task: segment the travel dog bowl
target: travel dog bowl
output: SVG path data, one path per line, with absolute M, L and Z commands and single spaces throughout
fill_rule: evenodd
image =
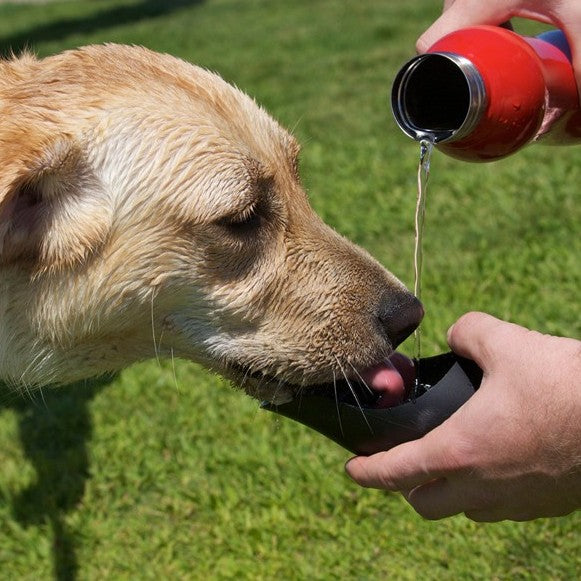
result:
M 314 388 L 296 397 L 293 401 L 279 405 L 266 402 L 262 403 L 263 408 L 299 422 L 321 433 L 355 454 L 368 455 L 387 450 L 402 443 L 420 438 L 443 422 L 471 397 L 479 386 L 482 378 L 482 371 L 474 362 L 449 352 L 433 357 L 420 359 L 416 367 L 423 392 L 394 407 L 380 409 L 358 404 L 352 397 L 350 401 L 340 398 L 338 402 L 332 390 L 322 389 L 320 393 Z

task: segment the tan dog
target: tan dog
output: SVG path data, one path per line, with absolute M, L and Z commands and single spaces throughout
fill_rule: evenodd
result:
M 30 56 L 0 63 L 0 379 L 14 385 L 32 386 L 69 382 L 115 370 L 153 356 L 179 356 L 197 361 L 243 384 L 252 395 L 285 401 L 301 386 L 324 383 L 343 376 L 370 376 L 368 368 L 377 368 L 422 319 L 421 305 L 396 279 L 369 256 L 322 223 L 309 206 L 297 173 L 298 143 L 249 98 L 217 76 L 172 57 L 132 46 L 91 46 L 38 61 Z

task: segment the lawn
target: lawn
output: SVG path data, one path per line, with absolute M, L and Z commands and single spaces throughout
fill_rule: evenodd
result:
M 24 396 L 3 392 L 0 408 L 0 579 L 448 579 L 575 579 L 581 571 L 581 512 L 559 519 L 480 525 L 459 517 L 437 522 L 422 521 L 398 495 L 357 488 L 342 472 L 349 453 L 303 427 L 259 410 L 257 403 L 190 362 L 143 362 L 108 380 Z M 315 209 L 336 229 L 363 246 L 405 282 L 412 286 L 413 222 L 418 147 L 397 130 L 388 107 L 389 85 L 400 65 L 413 54 L 414 39 L 439 13 L 440 0 L 166 0 L 81 1 L 32 5 L 0 4 L 0 51 L 30 47 L 41 56 L 83 44 L 110 41 L 141 45 L 173 54 L 215 70 L 257 99 L 303 142 L 301 174 Z M 427 312 L 423 330 L 424 356 L 445 350 L 445 330 L 463 311 L 480 309 L 545 332 L 580 337 L 579 294 L 581 283 L 580 203 L 581 163 L 578 148 L 554 148 L 536 145 L 508 159 L 486 165 L 468 164 L 433 154 L 426 222 L 423 297 Z

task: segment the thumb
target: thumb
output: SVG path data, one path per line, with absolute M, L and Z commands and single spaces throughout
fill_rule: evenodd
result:
M 347 462 L 345 469 L 350 477 L 362 486 L 397 491 L 410 490 L 426 482 L 442 476 L 441 468 L 446 466 L 445 455 L 443 451 L 447 449 L 442 443 L 438 436 L 444 426 L 440 426 L 432 432 L 420 439 L 399 445 L 387 451 L 378 453 L 368 457 L 359 456 L 351 459 Z
M 464 315 L 448 330 L 447 339 L 451 348 L 456 354 L 474 360 L 485 372 L 490 370 L 498 354 L 506 353 L 520 340 L 524 341 L 525 335 L 530 332 L 523 327 L 503 321 L 485 313 L 477 312 L 471 312 Z

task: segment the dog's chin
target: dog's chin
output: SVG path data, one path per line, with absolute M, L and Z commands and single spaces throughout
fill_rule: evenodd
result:
M 366 368 L 353 370 L 351 374 L 335 373 L 335 377 L 327 381 L 305 382 L 299 385 L 261 373 L 253 373 L 240 367 L 231 370 L 230 379 L 253 398 L 276 405 L 281 405 L 302 397 L 313 395 L 332 398 L 339 403 L 347 403 L 361 407 L 383 408 L 398 405 L 405 400 L 415 379 L 415 367 L 411 360 L 399 353 L 394 353 L 391 357 Z
M 243 382 L 235 381 L 248 395 L 262 402 L 266 401 L 275 405 L 281 405 L 294 400 L 301 388 L 295 385 L 278 380 L 266 375 L 261 378 L 249 377 Z

